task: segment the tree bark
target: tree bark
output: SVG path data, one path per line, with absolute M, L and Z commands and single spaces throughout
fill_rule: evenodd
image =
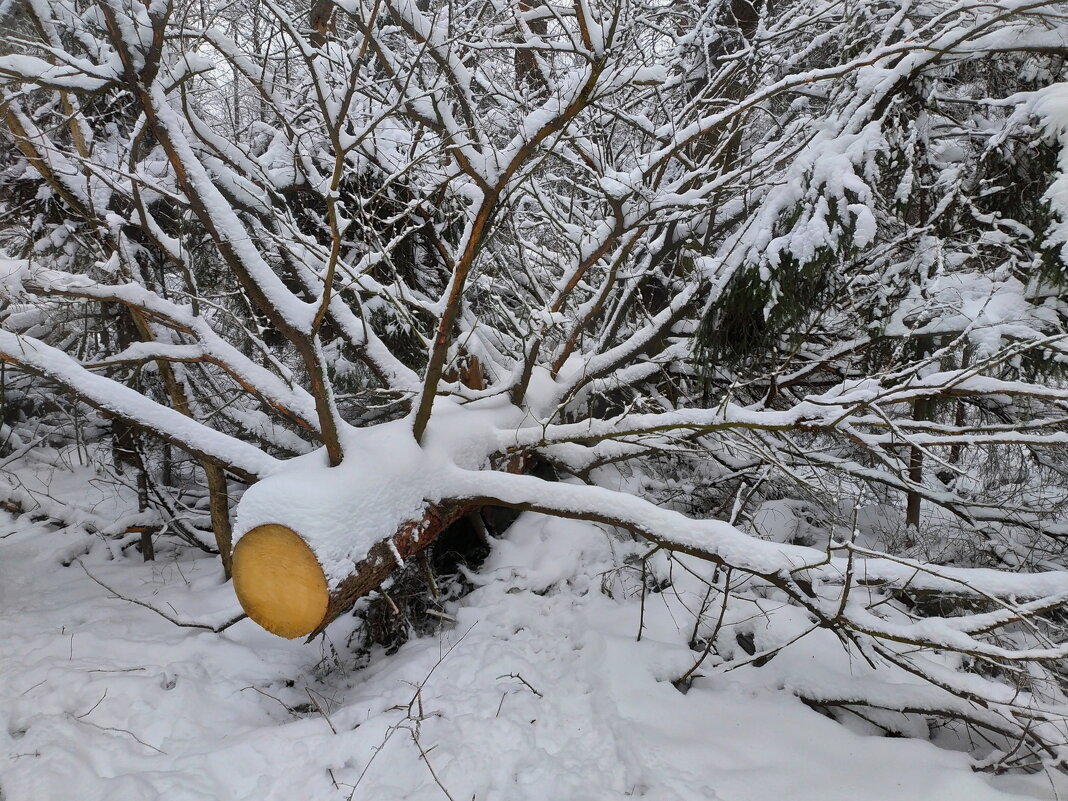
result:
M 325 44 L 329 34 L 333 33 L 334 27 L 333 17 L 334 9 L 334 0 L 313 0 L 309 13 L 309 23 L 312 30 L 309 40 L 313 47 L 320 48 Z
M 421 520 L 409 523 L 401 528 L 390 540 L 380 542 L 372 548 L 367 557 L 357 565 L 354 573 L 342 582 L 331 595 L 326 614 L 322 623 L 309 633 L 308 638 L 316 636 L 334 619 L 349 609 L 361 598 L 373 591 L 407 560 L 426 550 L 447 527 L 474 510 L 472 506 L 456 503 L 429 507 Z
M 921 520 L 922 498 L 920 491 L 911 490 L 907 493 L 906 514 L 906 544 L 910 547 L 915 544 L 913 540 L 913 532 L 918 532 Z M 910 482 L 916 485 L 921 485 L 923 481 L 923 448 L 914 445 L 910 447 L 908 478 Z M 933 408 L 935 401 L 931 398 L 919 398 L 914 401 L 913 419 L 917 421 L 926 421 L 931 419 Z
M 537 98 L 546 95 L 549 89 L 537 63 L 537 54 L 533 49 L 520 47 L 515 50 L 514 63 L 517 85 L 530 89 Z M 538 37 L 544 37 L 548 32 L 547 19 L 543 18 L 532 19 L 528 24 L 530 31 Z M 520 0 L 519 8 L 520 12 L 529 12 L 544 5 L 543 3 L 533 0 Z M 520 29 L 519 34 L 520 41 L 524 41 L 525 37 Z

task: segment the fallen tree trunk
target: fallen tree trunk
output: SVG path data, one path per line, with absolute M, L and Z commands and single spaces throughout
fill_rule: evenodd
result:
M 496 432 L 484 424 L 493 422 L 496 411 L 482 420 L 477 412 L 442 409 L 441 416 L 464 414 L 444 427 L 447 437 L 433 431 L 434 444 L 425 448 L 416 443 L 405 419 L 347 432 L 347 455 L 341 466 L 329 467 L 320 452 L 292 459 L 286 468 L 248 488 L 237 506 L 232 572 L 236 595 L 249 617 L 268 631 L 286 638 L 314 636 L 363 597 L 379 587 L 403 562 L 427 549 L 444 530 L 459 519 L 492 502 L 454 490 L 446 476 L 456 473 L 454 458 L 469 459 L 487 473 L 526 474 L 534 467 L 537 458 L 523 451 L 484 457 L 469 449 L 470 443 L 497 444 Z
M 429 547 L 444 529 L 474 509 L 467 503 L 430 505 L 421 519 L 404 524 L 394 535 L 373 545 L 365 558 L 355 564 L 350 575 L 331 586 L 323 566 L 327 560 L 298 532 L 280 524 L 264 524 L 251 529 L 239 541 L 233 553 L 233 577 L 235 591 L 244 610 L 253 621 L 272 633 L 290 639 L 303 636 L 314 637 L 331 622 L 376 588 L 407 560 Z

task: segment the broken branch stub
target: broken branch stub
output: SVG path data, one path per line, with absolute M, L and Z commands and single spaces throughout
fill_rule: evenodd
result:
M 422 519 L 402 525 L 394 535 L 373 545 L 365 558 L 355 564 L 352 573 L 331 587 L 322 565 L 325 560 L 315 553 L 314 546 L 289 527 L 276 524 L 261 525 L 249 530 L 239 541 L 233 553 L 233 582 L 238 599 L 249 618 L 271 633 L 290 639 L 303 636 L 314 637 L 331 622 L 376 588 L 404 561 L 426 549 L 446 527 L 470 511 L 470 505 L 445 503 L 428 507 Z

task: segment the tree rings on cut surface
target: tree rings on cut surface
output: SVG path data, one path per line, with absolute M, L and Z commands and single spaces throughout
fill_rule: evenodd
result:
M 274 634 L 290 639 L 310 634 L 324 622 L 330 599 L 329 589 L 322 569 L 314 553 L 305 541 L 289 527 L 267 523 L 252 529 L 240 539 L 233 552 L 233 578 L 235 591 L 244 610 L 253 621 Z

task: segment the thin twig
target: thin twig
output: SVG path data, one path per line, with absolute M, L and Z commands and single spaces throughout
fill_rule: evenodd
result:
M 248 616 L 244 612 L 233 618 L 217 626 L 201 623 L 180 620 L 143 601 L 125 596 L 94 576 L 85 566 L 80 559 L 74 559 L 89 578 L 97 584 L 110 592 L 119 599 L 149 609 L 178 627 L 202 629 L 216 633 L 220 633 Z
M 299 718 L 299 716 L 295 710 L 277 697 L 268 693 L 261 689 L 251 685 L 242 688 L 241 691 L 251 689 L 264 696 L 274 700 L 282 706 L 289 714 L 295 718 Z
M 474 623 L 463 634 L 442 653 L 423 679 L 417 684 L 415 692 L 411 700 L 405 705 L 397 705 L 389 709 L 406 710 L 405 718 L 389 728 L 378 746 L 374 748 L 372 755 L 358 777 L 347 800 L 353 801 L 357 789 L 376 758 L 382 751 L 396 732 L 403 729 L 412 734 L 425 759 L 425 754 L 418 742 L 418 729 L 405 724 L 405 721 L 411 721 L 418 727 L 419 722 L 424 718 L 421 695 L 422 690 L 435 671 L 443 662 L 462 642 L 474 627 Z M 431 768 L 431 773 L 440 787 L 450 799 L 452 798 L 438 780 Z M 413 707 L 419 705 L 418 717 L 412 717 Z
M 75 719 L 80 720 L 84 718 L 93 712 L 102 702 L 106 698 L 107 694 L 107 689 L 105 688 L 104 692 L 100 699 L 87 711 L 79 715 L 74 715 Z
M 76 716 L 71 715 L 71 718 L 80 723 L 92 726 L 103 731 L 109 731 L 120 732 L 128 735 L 140 744 L 162 755 L 166 755 L 166 752 L 142 740 L 135 734 L 129 730 L 117 727 L 108 727 L 97 724 L 87 720 L 83 720 Z
M 310 700 L 328 724 L 332 732 L 336 735 L 338 734 L 337 730 L 324 710 L 312 693 L 306 686 L 305 690 Z
M 497 677 L 497 681 L 506 678 L 511 678 L 519 680 L 522 683 L 538 697 L 543 699 L 544 695 L 535 688 L 524 678 L 518 673 L 509 673 Z
M 677 687 L 685 687 L 687 682 L 701 666 L 715 646 L 719 633 L 723 626 L 730 596 L 731 569 L 728 567 L 724 579 L 724 587 L 722 593 L 722 603 L 719 615 L 713 630 L 708 639 L 702 653 L 691 668 L 672 683 Z
M 408 729 L 412 735 L 413 741 L 420 753 L 422 758 L 435 782 L 450 801 L 456 801 L 441 781 L 434 770 L 428 758 L 427 753 L 422 746 L 417 734 L 414 730 Z

